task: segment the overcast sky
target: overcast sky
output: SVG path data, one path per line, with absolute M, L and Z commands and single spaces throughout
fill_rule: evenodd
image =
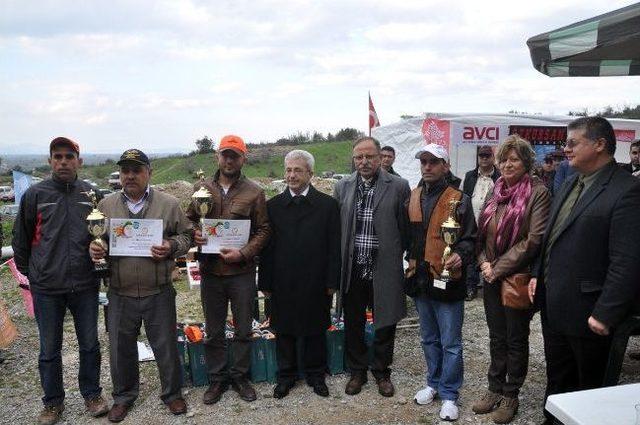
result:
M 640 80 L 636 77 L 582 78 L 548 78 L 533 69 L 525 42 L 529 37 L 633 3 L 613 0 L 461 1 L 395 0 L 282 1 L 114 0 L 107 1 L 3 0 L 0 4 L 0 153 L 43 153 L 54 136 L 65 135 L 77 139 L 85 152 L 112 153 L 134 146 L 150 152 L 187 151 L 194 149 L 194 141 L 206 134 L 215 139 L 232 132 L 252 142 L 270 141 L 298 131 L 335 132 L 344 126 L 368 130 L 367 93 L 370 89 L 382 125 L 394 122 L 402 115 L 429 112 L 507 112 L 513 110 L 558 114 L 587 107 L 595 111 L 607 105 L 619 106 L 640 104 Z

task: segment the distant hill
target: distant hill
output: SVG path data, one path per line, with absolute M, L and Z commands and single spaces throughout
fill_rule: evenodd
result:
M 16 166 L 20 166 L 24 172 L 30 172 L 36 168 L 48 165 L 48 154 L 1 154 L 2 161 L 0 165 L 0 172 L 5 172 L 12 169 Z M 101 164 L 108 160 L 112 160 L 116 161 L 120 157 L 120 153 L 106 154 L 84 154 L 83 152 L 82 156 L 85 166 L 88 166 Z M 176 154 L 152 154 L 151 157 L 163 157 Z
M 324 171 L 332 171 L 336 173 L 350 173 L 351 167 L 351 142 L 347 141 L 335 142 L 308 143 L 296 146 L 284 146 L 268 144 L 252 148 L 248 155 L 248 164 L 243 168 L 243 172 L 249 177 L 267 177 L 275 179 L 283 178 L 284 162 L 284 156 L 290 151 L 296 149 L 303 149 L 309 151 L 316 159 L 315 174 L 319 175 Z M 213 154 L 199 154 L 172 156 L 152 159 L 153 183 L 160 184 L 170 183 L 177 180 L 194 181 L 196 171 L 202 168 L 207 176 L 211 176 L 217 168 L 217 163 Z M 82 167 L 80 177 L 92 179 L 101 186 L 106 186 L 109 174 L 118 170 L 115 157 L 106 164 Z

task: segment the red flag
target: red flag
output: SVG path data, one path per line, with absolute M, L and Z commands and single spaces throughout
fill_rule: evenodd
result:
M 371 128 L 376 127 L 380 126 L 380 123 L 375 109 L 371 98 L 370 93 L 369 94 L 369 135 L 371 135 Z

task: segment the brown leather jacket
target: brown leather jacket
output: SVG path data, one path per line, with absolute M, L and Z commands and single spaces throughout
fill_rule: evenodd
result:
M 213 206 L 205 218 L 238 219 L 251 219 L 250 237 L 248 243 L 240 250 L 245 260 L 239 263 L 229 264 L 224 263 L 218 254 L 199 254 L 199 258 L 201 273 L 219 276 L 230 276 L 255 271 L 256 264 L 259 260 L 259 253 L 267 243 L 271 234 L 266 205 L 265 193 L 257 184 L 242 175 L 229 189 L 226 195 L 218 182 L 219 176 L 218 170 L 213 178 L 206 179 L 203 184 L 211 194 Z M 192 203 L 187 209 L 187 217 L 196 224 L 199 218 Z M 194 190 L 200 189 L 201 182 L 197 182 L 194 186 Z
M 528 272 L 533 262 L 539 254 L 542 240 L 549 214 L 551 199 L 549 191 L 540 179 L 532 177 L 532 193 L 526 208 L 525 217 L 514 244 L 503 254 L 498 256 L 496 252 L 496 233 L 498 220 L 504 213 L 506 209 L 506 204 L 499 205 L 495 214 L 488 226 L 486 235 L 479 228 L 477 241 L 478 259 L 479 266 L 486 261 L 492 264 L 496 280 L 500 280 L 507 276 L 517 273 Z M 487 196 L 487 201 L 494 195 L 492 190 Z

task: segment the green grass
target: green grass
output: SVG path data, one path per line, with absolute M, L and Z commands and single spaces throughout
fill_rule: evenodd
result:
M 153 175 L 153 182 L 157 184 L 169 183 L 178 180 L 194 181 L 196 170 L 203 169 L 208 177 L 213 174 L 217 168 L 217 163 L 213 154 L 199 154 L 191 156 L 179 156 L 160 158 L 152 161 Z M 294 149 L 303 149 L 308 151 L 316 158 L 316 175 L 329 170 L 338 173 L 350 173 L 351 141 L 342 141 L 344 142 L 316 143 L 286 147 L 287 152 Z M 242 172 L 249 177 L 261 177 L 282 178 L 284 167 L 283 163 L 284 153 L 273 153 L 272 149 L 281 149 L 269 144 L 255 149 L 250 161 L 244 167 Z M 101 164 L 103 165 L 83 167 L 80 172 L 81 178 L 90 178 L 102 186 L 106 187 L 108 175 L 119 168 L 114 164 Z

